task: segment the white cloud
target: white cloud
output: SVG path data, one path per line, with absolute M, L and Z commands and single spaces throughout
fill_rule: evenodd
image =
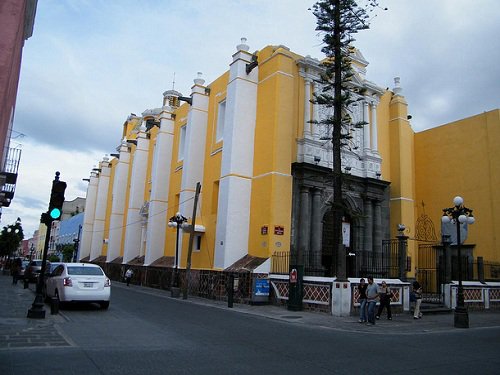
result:
M 24 143 L 15 195 L 12 205 L 14 209 L 4 208 L 2 214 L 2 225 L 7 225 L 15 221 L 17 217 L 21 217 L 26 237 L 30 236 L 38 228 L 41 213 L 47 210 L 50 197 L 51 185 L 56 171 L 60 171 L 60 179 L 69 183 L 65 192 L 66 201 L 86 196 L 86 185 L 81 179 L 89 177 L 91 168 L 103 158 L 104 154 L 88 154 L 77 151 L 59 150 L 47 145 L 36 144 L 28 140 Z

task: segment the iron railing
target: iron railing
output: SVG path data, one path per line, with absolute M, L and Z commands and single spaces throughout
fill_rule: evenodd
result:
M 6 207 L 10 206 L 10 203 L 14 196 L 18 173 L 19 165 L 20 164 L 21 150 L 16 148 L 9 148 L 1 171 L 0 170 L 0 175 L 2 178 L 2 183 L 0 189 L 0 201 L 1 205 Z
M 17 148 L 9 148 L 7 154 L 2 170 L 3 173 L 12 174 L 17 175 L 19 167 L 21 155 L 22 150 Z
M 247 272 L 225 272 L 206 270 L 191 270 L 189 274 L 188 295 L 217 300 L 227 300 L 228 296 L 228 289 L 230 286 L 230 277 L 234 277 L 234 283 L 233 298 L 236 303 L 248 303 L 252 297 L 252 278 L 260 275 Z M 133 272 L 132 284 L 136 284 L 164 290 L 170 290 L 172 283 L 173 268 L 164 267 L 155 267 L 131 266 L 115 263 L 110 263 L 98 262 L 110 279 L 116 281 L 123 281 L 125 270 L 132 267 Z M 180 269 L 179 274 L 180 288 L 184 289 L 186 281 L 186 269 Z
M 398 278 L 400 274 L 400 267 L 398 241 L 384 241 L 381 252 L 363 251 L 359 251 L 349 256 L 346 252 L 348 273 L 348 277 L 363 277 L 372 276 L 378 278 Z M 304 276 L 335 276 L 335 265 L 331 255 L 325 254 L 316 254 L 308 253 L 298 256 L 287 251 L 276 251 L 271 257 L 271 273 L 278 274 L 288 274 L 290 270 L 290 265 L 304 265 Z
M 490 261 L 478 262 L 477 260 L 472 264 L 473 272 L 472 280 L 483 281 L 500 281 L 500 263 L 496 262 L 488 262 Z M 481 272 L 481 267 L 482 269 L 482 275 Z

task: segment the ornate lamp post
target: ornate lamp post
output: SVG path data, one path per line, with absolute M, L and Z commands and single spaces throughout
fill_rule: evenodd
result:
M 461 235 L 461 224 L 473 224 L 475 220 L 472 214 L 472 210 L 463 205 L 463 198 L 459 196 L 456 196 L 453 201 L 454 207 L 447 208 L 443 209 L 442 224 L 452 223 L 456 224 L 458 265 L 458 275 L 459 283 L 457 295 L 457 299 L 454 318 L 454 326 L 458 328 L 469 328 L 469 322 L 468 313 L 464 301 L 464 297 L 462 281 L 461 242 L 462 244 Z
M 4 249 L 9 257 L 11 256 L 16 257 L 20 255 L 18 251 L 19 245 L 23 239 L 24 235 L 22 230 L 21 219 L 17 217 L 15 224 L 11 224 L 3 228 L 0 235 L 4 243 Z
M 176 246 L 175 250 L 174 269 L 174 274 L 172 280 L 172 287 L 179 288 L 178 277 L 178 263 L 179 237 L 180 229 L 185 222 L 187 222 L 187 218 L 181 215 L 180 212 L 178 212 L 173 216 L 169 220 L 168 226 L 176 229 Z

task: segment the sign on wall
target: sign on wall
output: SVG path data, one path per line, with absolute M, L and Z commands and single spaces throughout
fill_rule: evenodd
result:
M 284 235 L 284 227 L 282 226 L 275 226 L 274 229 L 274 234 L 277 235 Z

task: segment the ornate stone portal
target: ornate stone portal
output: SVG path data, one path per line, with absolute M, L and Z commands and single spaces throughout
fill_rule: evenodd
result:
M 333 249 L 332 216 L 332 200 L 333 196 L 332 173 L 330 169 L 305 163 L 295 163 L 292 167 L 292 174 L 294 178 L 292 218 L 292 248 L 303 256 L 306 267 L 313 273 L 319 276 L 333 276 L 336 262 L 336 253 Z M 343 241 L 346 246 L 347 268 L 348 276 L 358 276 L 360 270 L 363 266 L 367 257 L 371 258 L 382 252 L 382 240 L 389 239 L 390 235 L 389 224 L 389 183 L 378 179 L 368 178 L 346 175 L 344 181 L 344 192 L 349 211 L 344 215 L 343 232 Z
M 377 106 L 384 90 L 365 79 L 367 62 L 359 51 L 355 50 L 352 56 L 354 72 L 352 82 L 353 86 L 362 89 L 363 95 L 354 94 L 355 101 L 348 110 L 352 123 L 342 131 L 348 132 L 351 137 L 349 144 L 344 147 L 341 154 L 344 177 L 344 192 L 348 209 L 344 216 L 343 229 L 343 242 L 346 247 L 347 265 L 347 276 L 358 276 L 367 256 L 374 260 L 377 253 L 382 253 L 382 240 L 389 239 L 389 183 L 381 179 L 381 159 L 378 151 Z M 313 103 L 314 92 L 322 90 L 320 79 L 322 68 L 318 60 L 308 57 L 298 62 L 300 73 L 304 80 L 304 112 L 303 137 L 297 139 L 297 163 L 292 164 L 293 186 L 292 230 L 292 247 L 294 254 L 299 254 L 310 273 L 320 276 L 333 276 L 337 255 L 333 248 L 332 214 L 333 186 L 332 176 L 333 156 L 331 141 L 331 130 L 321 124 L 321 119 L 330 115 L 327 110 Z

